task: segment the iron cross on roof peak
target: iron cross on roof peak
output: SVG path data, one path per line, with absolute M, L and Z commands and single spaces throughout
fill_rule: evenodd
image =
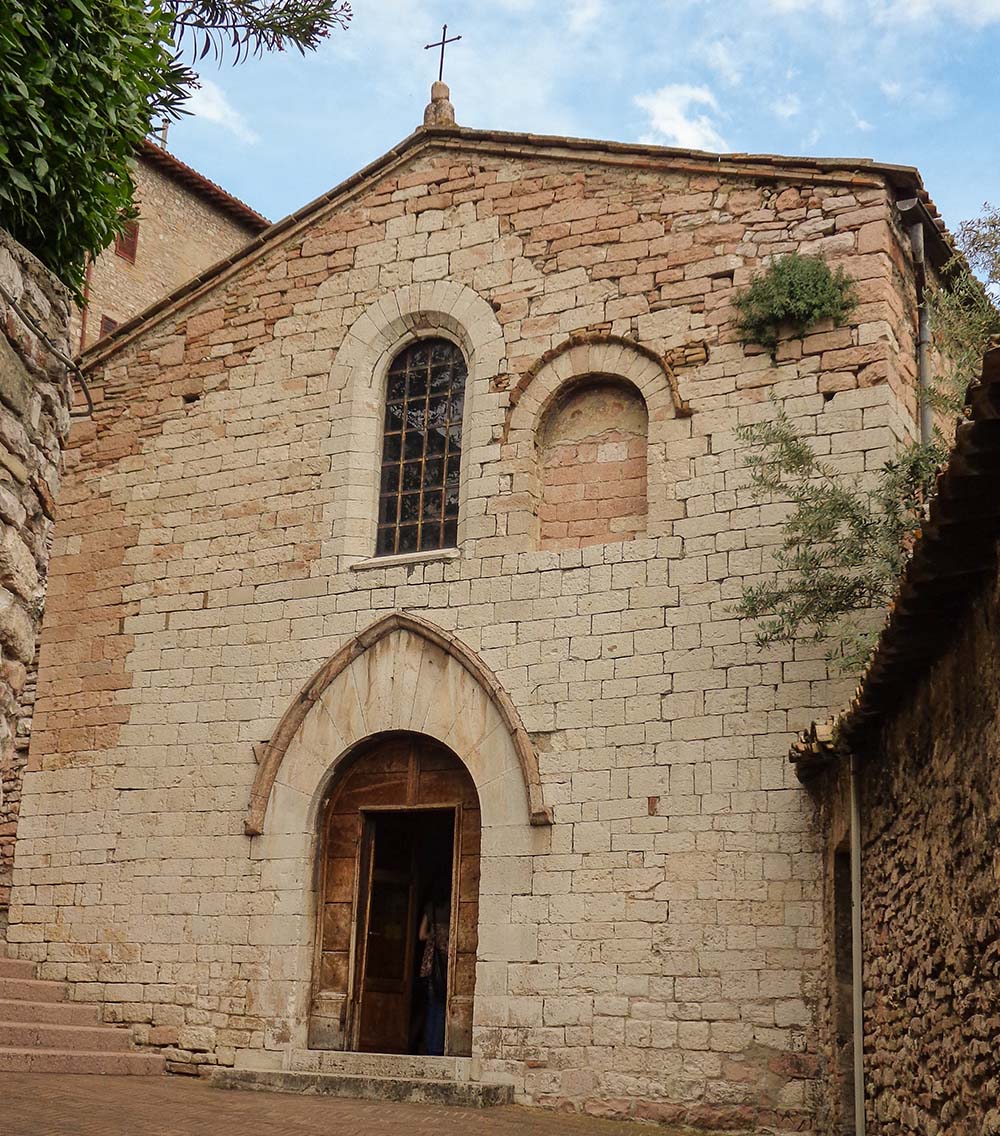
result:
M 441 41 L 425 45 L 425 50 L 437 47 L 440 47 L 439 82 L 443 80 L 443 69 L 445 52 L 445 48 L 448 43 L 455 42 L 461 39 L 462 35 L 457 35 L 450 38 L 447 37 L 447 24 L 443 24 L 442 37 Z

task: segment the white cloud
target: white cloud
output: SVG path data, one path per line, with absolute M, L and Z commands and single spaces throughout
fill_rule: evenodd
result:
M 849 0 L 767 0 L 767 5 L 774 11 L 780 14 L 806 12 L 812 16 L 819 14 L 835 18 L 843 18 L 847 13 L 849 5 Z
M 258 137 L 240 113 L 230 104 L 224 91 L 213 80 L 199 79 L 199 85 L 192 93 L 187 105 L 192 114 L 203 120 L 217 124 L 245 143 L 252 144 L 258 142 Z
M 571 33 L 575 35 L 581 35 L 591 31 L 604 14 L 604 0 L 576 0 L 571 9 L 568 20 L 568 26 Z
M 899 99 L 902 95 L 903 91 L 902 85 L 899 81 L 882 80 L 879 85 L 882 92 L 886 97 L 894 101 Z
M 694 108 L 705 107 L 710 112 L 718 112 L 718 105 L 711 91 L 706 87 L 681 84 L 669 84 L 650 94 L 636 96 L 634 102 L 649 115 L 650 132 L 642 138 L 643 142 L 664 143 L 685 148 L 724 152 L 728 147 L 708 113 L 703 113 Z
M 742 77 L 742 68 L 731 41 L 720 39 L 711 41 L 703 46 L 702 50 L 707 66 L 713 71 L 726 83 L 734 86 L 740 84 Z
M 954 19 L 979 27 L 1000 21 L 1000 0 L 874 0 L 875 14 L 883 20 L 915 23 L 935 19 Z
M 773 101 L 771 105 L 771 109 L 776 116 L 783 119 L 789 119 L 799 114 L 801 110 L 801 104 L 799 98 L 795 94 L 789 93 Z

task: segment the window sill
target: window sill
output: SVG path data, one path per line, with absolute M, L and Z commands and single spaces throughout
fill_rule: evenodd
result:
M 350 571 L 358 571 L 372 569 L 404 566 L 459 559 L 461 554 L 459 548 L 448 548 L 428 551 L 422 551 L 411 553 L 369 557 L 350 565 Z

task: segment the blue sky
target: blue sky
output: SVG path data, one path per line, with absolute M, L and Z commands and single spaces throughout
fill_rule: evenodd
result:
M 351 30 L 335 33 L 315 55 L 279 54 L 231 68 L 203 67 L 204 86 L 193 101 L 194 116 L 172 126 L 168 145 L 175 153 L 274 220 L 294 210 L 391 148 L 420 122 L 438 58 L 422 49 L 446 22 L 463 40 L 449 48 L 445 74 L 461 126 L 679 145 L 713 150 L 866 157 L 918 166 L 932 195 L 951 226 L 976 213 L 985 199 L 1000 203 L 1000 0 L 490 0 L 355 0 Z

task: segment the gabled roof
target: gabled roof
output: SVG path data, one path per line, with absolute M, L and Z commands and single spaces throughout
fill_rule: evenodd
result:
M 81 356 L 85 370 L 96 366 L 118 350 L 146 325 L 194 300 L 270 248 L 293 235 L 323 209 L 350 199 L 397 165 L 428 149 L 470 151 L 494 155 L 579 161 L 630 168 L 640 168 L 759 179 L 868 188 L 889 185 L 899 198 L 917 199 L 936 261 L 942 262 L 952 255 L 943 224 L 924 188 L 917 168 L 883 163 L 865 158 L 829 158 L 791 157 L 769 154 L 719 154 L 688 149 L 507 132 L 477 130 L 455 126 L 422 126 L 389 151 L 324 194 L 264 230 L 239 251 L 213 265 L 101 339 Z
M 985 356 L 981 381 L 969 390 L 966 419 L 958 427 L 955 443 L 945 468 L 938 474 L 936 493 L 875 649 L 851 705 L 832 722 L 814 725 L 794 742 L 790 755 L 803 781 L 848 750 L 898 705 L 947 647 L 961 627 L 967 611 L 987 581 L 996 575 L 1000 524 L 1000 346 L 993 347 Z
M 164 147 L 149 139 L 144 139 L 139 157 L 204 200 L 246 227 L 255 235 L 270 226 L 270 221 L 221 187 L 182 161 Z

